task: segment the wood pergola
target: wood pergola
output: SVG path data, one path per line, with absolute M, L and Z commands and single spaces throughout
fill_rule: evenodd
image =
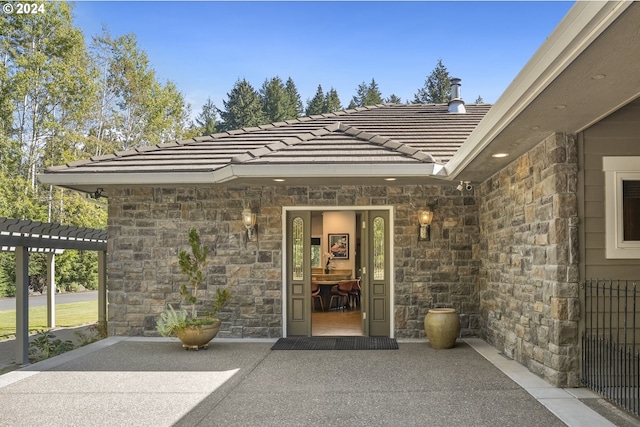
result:
M 0 217 L 0 252 L 15 252 L 16 279 L 16 363 L 25 365 L 29 363 L 28 350 L 29 314 L 29 276 L 28 272 L 29 252 L 47 253 L 47 297 L 48 327 L 55 327 L 55 299 L 56 289 L 54 280 L 55 274 L 55 255 L 60 254 L 66 249 L 98 251 L 98 322 L 106 322 L 106 265 L 107 231 L 105 230 L 25 220 Z

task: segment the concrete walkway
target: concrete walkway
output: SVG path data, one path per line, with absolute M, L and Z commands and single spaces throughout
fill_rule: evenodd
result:
M 1 426 L 214 426 L 452 426 L 614 426 L 635 421 L 622 413 L 622 423 L 613 423 L 588 407 L 579 399 L 598 399 L 585 389 L 556 389 L 538 378 L 516 363 L 499 355 L 495 349 L 477 338 L 461 341 L 451 350 L 434 350 L 425 342 L 400 342 L 400 350 L 356 351 L 270 351 L 273 340 L 214 340 L 208 350 L 185 351 L 176 339 L 112 337 L 65 354 L 0 376 Z

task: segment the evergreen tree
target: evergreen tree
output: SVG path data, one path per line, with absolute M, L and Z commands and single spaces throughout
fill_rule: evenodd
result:
M 195 119 L 197 126 L 199 127 L 198 132 L 199 135 L 210 135 L 216 133 L 217 115 L 217 109 L 210 98 L 208 98 L 206 103 L 203 105 L 202 110 Z
M 288 99 L 288 107 L 286 117 L 286 119 L 294 119 L 302 116 L 304 111 L 303 106 L 302 100 L 292 79 L 289 77 L 285 85 L 285 87 Z
M 424 85 L 414 96 L 414 102 L 428 104 L 447 103 L 449 100 L 451 91 L 450 88 L 450 82 L 451 78 L 445 66 L 443 65 L 441 60 L 438 60 L 438 63 L 432 72 L 425 81 Z
M 223 100 L 224 110 L 218 110 L 222 120 L 222 130 L 231 130 L 261 125 L 267 122 L 262 109 L 262 101 L 260 95 L 245 78 L 237 81 L 231 91 L 227 95 L 227 101 Z
M 326 94 L 324 103 L 323 112 L 326 113 L 331 113 L 342 110 L 342 108 L 340 100 L 336 90 L 332 87 Z
M 370 84 L 368 85 L 363 81 L 358 87 L 356 91 L 356 95 L 354 95 L 350 104 L 349 103 L 350 108 L 377 105 L 382 103 L 382 95 L 375 80 L 376 79 L 372 79 Z
M 362 106 L 369 106 L 381 104 L 383 103 L 383 99 L 377 83 L 372 79 L 365 96 Z
M 307 107 L 305 112 L 306 116 L 310 116 L 320 114 L 322 114 L 325 108 L 324 95 L 321 84 L 320 86 L 319 84 L 315 96 L 311 100 L 307 102 Z
M 289 112 L 290 112 L 289 103 L 289 95 L 282 81 L 279 77 L 275 77 L 270 80 L 265 80 L 260 90 L 260 94 L 262 102 L 262 108 L 266 122 L 278 122 L 286 120 Z
M 391 94 L 385 101 L 385 103 L 399 104 L 403 103 L 402 102 L 401 98 L 394 94 Z

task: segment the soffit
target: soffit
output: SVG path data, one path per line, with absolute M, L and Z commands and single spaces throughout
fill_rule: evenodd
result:
M 640 1 L 629 5 L 614 22 L 610 25 L 562 71 L 505 127 L 491 141 L 466 167 L 450 174 L 450 179 L 468 180 L 474 182 L 482 182 L 539 143 L 546 137 L 555 133 L 576 133 L 582 131 L 640 96 L 640 32 L 637 27 L 640 20 Z M 499 152 L 510 153 L 508 158 L 497 159 L 490 156 Z M 502 98 L 493 107 L 499 109 Z M 484 119 L 490 119 L 489 114 Z

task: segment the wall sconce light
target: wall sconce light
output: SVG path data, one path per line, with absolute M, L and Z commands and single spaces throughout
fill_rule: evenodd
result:
M 254 241 L 257 237 L 256 214 L 251 212 L 251 210 L 247 208 L 242 211 L 242 221 L 246 229 L 247 237 L 247 241 Z
M 430 241 L 430 225 L 432 221 L 433 217 L 433 211 L 420 211 L 419 214 L 419 226 L 418 241 Z

